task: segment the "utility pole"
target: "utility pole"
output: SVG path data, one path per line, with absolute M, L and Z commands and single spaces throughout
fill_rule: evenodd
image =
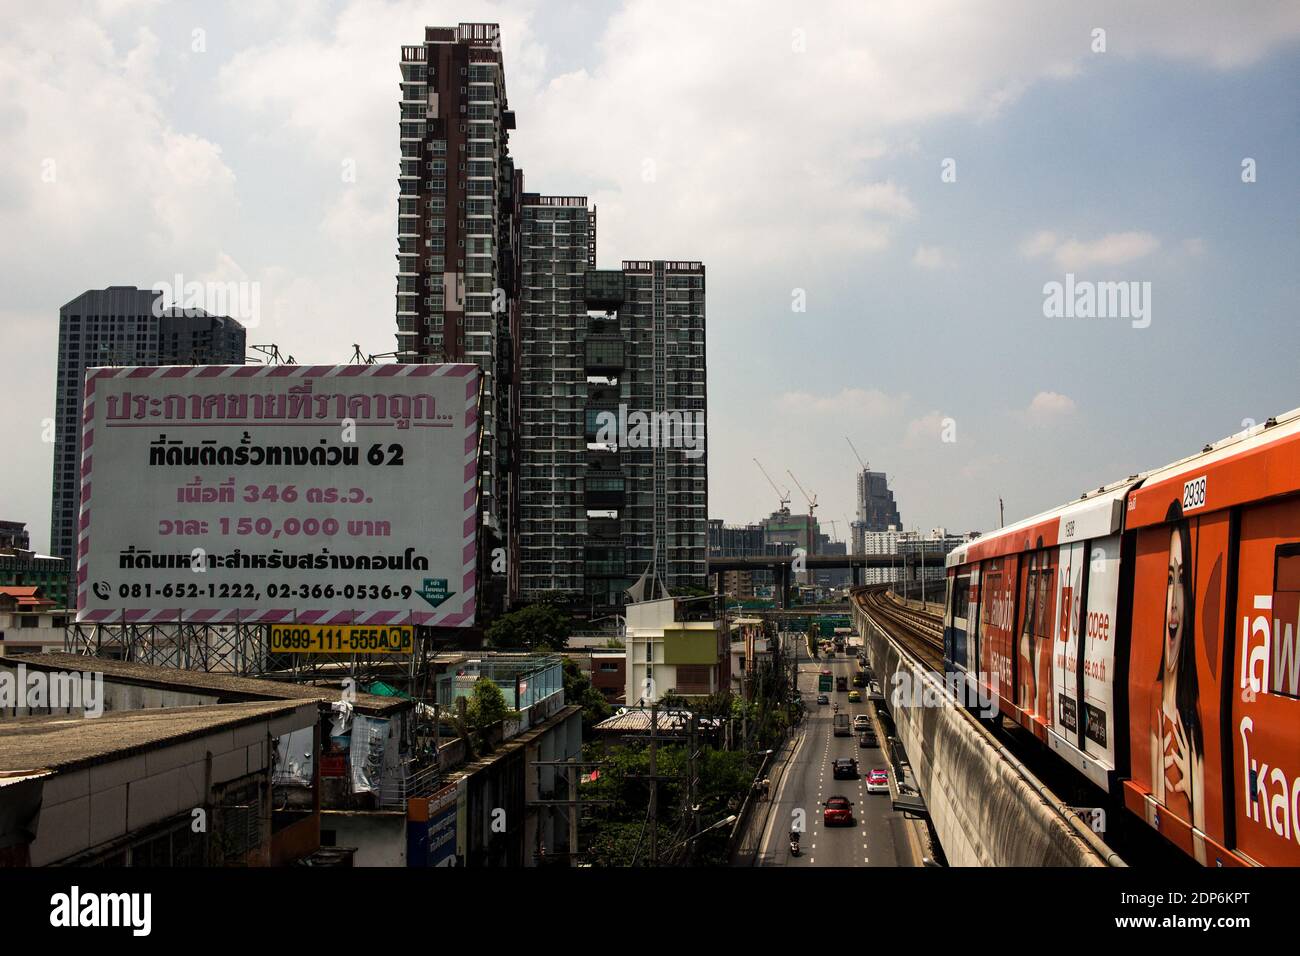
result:
M 571 803 L 567 809 L 569 838 L 568 844 L 570 864 L 576 861 L 578 852 L 578 825 L 580 808 L 579 799 L 579 779 L 581 771 L 578 764 L 574 763 L 567 769 L 568 777 L 568 797 Z
M 657 853 L 657 807 L 658 785 L 657 769 L 658 715 L 657 701 L 651 704 L 651 733 L 649 763 L 650 794 L 648 812 L 648 824 L 650 829 L 649 864 L 653 868 L 658 865 Z
M 688 815 L 690 839 L 692 842 L 698 831 L 698 822 L 696 814 L 697 789 L 697 773 L 698 713 L 691 713 L 688 737 L 687 802 L 686 811 Z M 693 863 L 694 843 L 688 841 L 687 866 Z
M 1003 499 L 999 496 L 999 528 L 1005 527 L 1004 516 L 1004 508 Z

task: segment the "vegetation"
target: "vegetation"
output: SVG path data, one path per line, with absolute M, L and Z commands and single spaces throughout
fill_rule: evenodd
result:
M 475 752 L 482 752 L 491 749 L 491 730 L 505 719 L 517 716 L 518 712 L 511 710 L 500 688 L 489 678 L 481 677 L 475 684 L 465 707 L 464 728 L 460 728 L 463 735 L 468 730 Z
M 584 736 L 596 723 L 612 715 L 612 708 L 601 693 L 592 685 L 590 679 L 572 659 L 565 658 L 563 665 L 563 674 L 565 701 L 569 704 L 581 705 Z
M 693 820 L 686 810 L 689 757 L 686 746 L 660 744 L 657 754 L 656 773 L 659 777 L 657 843 L 660 864 L 684 864 L 689 857 L 695 865 L 725 865 L 730 827 L 720 827 L 686 844 L 687 838 L 738 811 L 752 783 L 755 767 L 743 752 L 702 748 L 696 761 L 697 787 L 693 798 L 699 809 Z M 580 841 L 586 861 L 598 866 L 647 865 L 649 861 L 649 831 L 647 811 L 650 793 L 648 744 L 638 743 L 590 755 L 606 761 L 596 782 L 583 785 L 583 796 L 613 802 L 599 806 L 592 819 L 585 823 Z
M 536 603 L 498 617 L 487 629 L 486 636 L 492 646 L 500 648 L 532 650 L 558 650 L 566 647 L 571 629 L 569 615 L 552 603 Z

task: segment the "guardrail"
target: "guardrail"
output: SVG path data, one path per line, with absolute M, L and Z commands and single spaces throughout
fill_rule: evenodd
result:
M 734 866 L 752 866 L 756 860 L 761 847 L 762 834 L 766 826 L 772 800 L 772 787 L 761 787 L 761 782 L 768 778 L 772 766 L 777 756 L 790 740 L 792 736 L 788 733 L 765 757 L 750 787 L 729 837 L 728 856 Z
M 938 685 L 930 706 L 900 700 L 889 705 L 891 717 L 925 801 L 934 829 L 950 863 L 956 866 L 1121 866 L 1126 865 L 967 711 L 956 705 Z M 912 687 L 941 683 L 939 675 L 923 665 L 856 601 L 853 613 L 868 651 L 874 673 L 884 689 L 896 686 L 896 674 Z

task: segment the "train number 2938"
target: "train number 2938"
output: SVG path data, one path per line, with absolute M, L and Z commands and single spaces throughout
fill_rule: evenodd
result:
M 1206 476 L 1203 475 L 1185 483 L 1183 493 L 1182 508 L 1183 512 L 1203 507 L 1206 502 Z

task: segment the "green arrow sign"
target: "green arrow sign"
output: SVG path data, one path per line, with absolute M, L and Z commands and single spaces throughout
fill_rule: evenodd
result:
M 437 607 L 443 603 L 456 592 L 448 592 L 448 583 L 446 579 L 424 579 L 422 586 L 418 593 L 433 607 Z

